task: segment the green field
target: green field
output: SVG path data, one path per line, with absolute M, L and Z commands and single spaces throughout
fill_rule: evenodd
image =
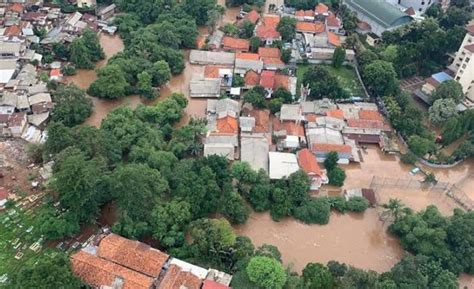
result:
M 13 208 L 0 212 L 0 280 L 1 282 L 3 274 L 9 274 L 18 270 L 25 264 L 33 264 L 40 258 L 44 258 L 45 254 L 54 254 L 55 250 L 44 247 L 44 242 L 34 226 L 35 220 L 34 208 L 24 211 L 21 206 L 13 207 Z M 41 248 L 36 252 L 29 247 L 37 241 L 41 244 Z M 19 251 L 24 255 L 18 261 L 15 257 Z M 0 287 L 2 287 L 2 283 L 0 282 Z
M 324 64 L 317 64 L 319 65 L 327 67 L 331 73 L 335 75 L 338 79 L 342 87 L 348 92 L 350 96 L 358 96 L 363 97 L 364 95 L 363 89 L 357 77 L 355 70 L 350 66 L 344 66 L 338 69 L 335 68 L 330 65 Z M 297 86 L 297 95 L 299 95 L 299 91 L 301 83 L 304 73 L 316 65 L 298 65 L 296 74 L 298 79 Z

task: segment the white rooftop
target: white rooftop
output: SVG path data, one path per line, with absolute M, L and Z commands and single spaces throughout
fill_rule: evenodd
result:
M 299 167 L 296 155 L 291 153 L 273 152 L 269 152 L 269 173 L 270 179 L 281 179 L 290 175 L 295 172 L 299 170 Z

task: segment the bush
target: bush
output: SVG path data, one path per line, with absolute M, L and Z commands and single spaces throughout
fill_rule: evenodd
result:
M 338 196 L 334 197 L 329 197 L 328 200 L 330 204 L 331 208 L 332 208 L 341 213 L 343 213 L 347 212 L 348 208 L 347 207 L 347 203 L 344 197 Z
M 295 209 L 293 214 L 295 218 L 305 223 L 310 224 L 327 224 L 329 221 L 330 211 L 331 207 L 330 203 L 327 198 L 314 198 L 316 199 L 311 199 L 305 203 L 301 206 Z
M 366 198 L 362 197 L 354 196 L 356 197 L 352 197 L 346 202 L 346 206 L 348 210 L 355 212 L 362 212 L 366 210 L 369 206 L 369 202 Z
M 417 161 L 417 157 L 413 153 L 409 152 L 405 154 L 402 154 L 400 158 L 400 159 L 403 163 L 408 164 L 413 164 Z
M 336 167 L 329 171 L 328 172 L 329 184 L 332 185 L 341 187 L 342 186 L 343 186 L 346 176 L 344 170 L 338 167 Z

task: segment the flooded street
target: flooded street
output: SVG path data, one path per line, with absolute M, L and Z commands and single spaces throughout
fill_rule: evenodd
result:
M 401 257 L 403 252 L 397 239 L 387 234 L 386 229 L 378 218 L 377 212 L 373 209 L 369 209 L 363 214 L 349 214 L 343 215 L 332 212 L 329 224 L 325 225 L 306 225 L 290 218 L 275 223 L 268 213 L 253 213 L 245 225 L 235 227 L 239 235 L 249 236 L 257 247 L 265 243 L 277 246 L 282 254 L 284 265 L 293 265 L 293 270 L 300 272 L 308 262 L 319 262 L 324 264 L 331 260 L 342 262 L 361 268 L 382 272 L 389 270 Z

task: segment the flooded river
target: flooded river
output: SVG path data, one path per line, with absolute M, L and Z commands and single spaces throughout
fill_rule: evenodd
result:
M 342 262 L 361 268 L 382 272 L 389 270 L 401 257 L 403 252 L 397 239 L 387 234 L 386 229 L 378 219 L 377 212 L 373 209 L 368 209 L 364 214 L 343 214 L 331 213 L 330 222 L 326 225 L 306 225 L 290 218 L 275 223 L 268 213 L 253 213 L 245 225 L 236 227 L 236 232 L 241 235 L 249 236 L 257 247 L 265 243 L 277 246 L 282 254 L 284 264 L 293 266 L 294 270 L 300 272 L 308 262 L 319 262 L 324 264 L 331 260 Z

